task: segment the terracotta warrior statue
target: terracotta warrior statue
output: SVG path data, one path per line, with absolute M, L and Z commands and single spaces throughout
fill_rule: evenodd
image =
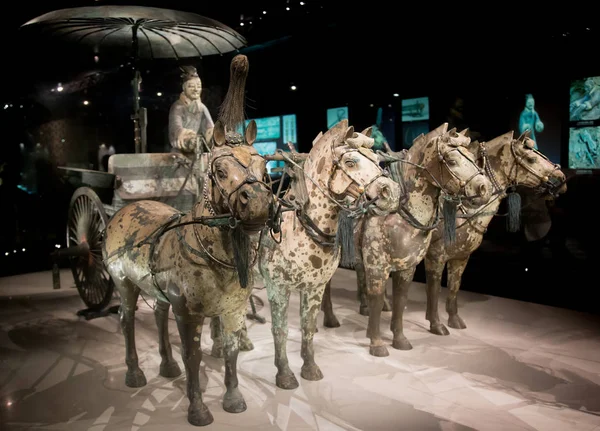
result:
M 174 150 L 179 152 L 191 158 L 194 153 L 197 137 L 209 144 L 213 133 L 214 123 L 207 107 L 202 103 L 200 99 L 202 88 L 202 84 L 198 74 L 195 68 L 191 66 L 181 66 L 182 74 L 182 92 L 178 100 L 172 104 L 169 115 L 169 141 Z

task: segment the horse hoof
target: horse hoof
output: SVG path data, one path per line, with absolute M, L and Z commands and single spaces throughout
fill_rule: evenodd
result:
M 137 368 L 132 370 L 128 370 L 126 374 L 125 381 L 126 386 L 134 388 L 144 387 L 147 383 L 145 376 L 143 372 L 140 368 Z
M 336 316 L 332 316 L 332 317 L 324 319 L 323 325 L 328 328 L 336 328 L 341 326 Z
M 226 412 L 233 413 L 239 413 L 244 412 L 247 408 L 245 401 L 241 393 L 238 388 L 236 388 L 229 391 L 227 391 L 224 397 L 223 402 L 223 408 Z
M 196 407 L 191 403 L 188 412 L 188 422 L 195 426 L 205 426 L 211 424 L 214 420 L 212 415 L 210 411 L 206 405 L 200 401 L 200 406 Z
M 393 348 L 397 349 L 398 350 L 411 350 L 413 347 L 409 341 L 405 338 L 401 338 L 403 339 L 394 339 L 392 344 Z
M 301 373 L 301 377 L 305 379 L 306 380 L 313 381 L 317 381 L 323 379 L 323 375 L 318 365 L 314 364 L 315 365 L 303 366 L 302 365 Z
M 282 389 L 290 390 L 292 389 L 296 389 L 299 385 L 298 381 L 297 380 L 293 374 L 289 375 L 277 375 L 276 378 L 276 386 Z
M 211 351 L 211 356 L 215 357 L 216 358 L 223 358 L 223 351 L 222 344 L 220 343 L 213 343 L 213 345 Z
M 436 335 L 445 336 L 449 335 L 449 331 L 448 330 L 443 324 L 439 323 L 437 324 L 431 324 L 430 327 L 430 332 Z
M 181 371 L 179 366 L 178 363 L 173 360 L 174 361 L 166 362 L 161 362 L 159 373 L 162 376 L 168 378 L 172 378 L 177 377 L 181 375 Z
M 467 327 L 465 323 L 462 318 L 459 315 L 455 314 L 457 315 L 453 315 L 449 316 L 448 322 L 448 326 L 454 329 L 464 329 Z
M 369 350 L 370 355 L 378 357 L 385 357 L 389 356 L 389 354 L 388 350 L 385 346 L 381 345 L 378 345 L 374 346 L 370 346 L 370 352 Z
M 359 310 L 359 314 L 365 316 L 369 316 L 369 311 L 368 306 L 363 306 L 361 305 Z

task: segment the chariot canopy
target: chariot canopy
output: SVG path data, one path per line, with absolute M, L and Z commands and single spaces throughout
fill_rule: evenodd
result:
M 212 55 L 221 55 L 238 50 L 247 44 L 245 38 L 229 27 L 215 20 L 190 12 L 142 6 L 89 6 L 52 11 L 31 20 L 22 25 L 20 31 L 36 40 L 55 40 L 91 48 L 92 54 L 132 60 L 134 70 L 133 87 L 135 138 L 136 152 L 146 152 L 145 133 L 145 110 L 139 106 L 139 90 L 140 76 L 138 60 L 199 58 Z

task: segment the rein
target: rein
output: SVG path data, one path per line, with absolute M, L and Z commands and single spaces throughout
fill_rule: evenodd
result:
M 447 184 L 442 184 L 432 173 L 426 166 L 411 162 L 406 159 L 406 150 L 402 151 L 403 158 L 382 151 L 378 149 L 377 154 L 383 158 L 385 162 L 389 164 L 396 162 L 404 163 L 413 166 L 426 172 L 432 179 L 440 191 L 438 197 L 433 220 L 429 224 L 424 224 L 418 221 L 408 209 L 406 205 L 408 198 L 406 195 L 401 198 L 401 203 L 398 209 L 398 214 L 402 216 L 412 227 L 427 232 L 434 230 L 440 223 L 442 219 L 440 208 L 442 205 L 443 201 L 460 202 L 463 197 L 470 198 L 466 194 L 457 196 L 447 191 Z M 441 176 L 443 177 L 442 165 L 444 165 L 454 178 L 459 179 L 450 168 L 445 158 L 445 154 L 457 150 L 457 148 L 451 149 L 444 154 L 441 153 L 439 147 L 439 141 L 442 137 L 436 137 L 436 149 L 440 163 L 440 168 Z M 470 177 L 467 181 L 460 181 L 461 191 L 464 190 L 468 183 L 474 179 L 480 172 L 480 168 L 473 160 L 461 153 L 465 157 L 477 168 L 477 172 Z M 399 176 L 398 180 L 401 181 L 402 190 L 406 190 L 403 177 Z
M 488 177 L 491 181 L 495 189 L 493 199 L 491 199 L 474 213 L 457 215 L 457 217 L 466 220 L 455 228 L 457 229 L 469 223 L 474 228 L 483 235 L 487 230 L 471 222 L 473 218 L 485 216 L 489 216 L 508 217 L 509 213 L 498 214 L 492 211 L 484 212 L 485 209 L 499 199 L 503 199 L 506 195 L 507 191 L 514 188 L 520 184 L 517 181 L 519 166 L 537 178 L 541 180 L 542 188 L 548 188 L 550 194 L 554 195 L 553 190 L 558 189 L 562 183 L 556 185 L 552 184 L 545 186 L 550 182 L 547 176 L 541 175 L 530 168 L 523 161 L 524 156 L 518 156 L 514 147 L 514 141 L 510 143 L 511 152 L 514 162 L 509 172 L 511 177 L 514 169 L 514 178 L 510 178 L 506 187 L 501 186 L 490 163 L 486 148 L 483 142 L 479 143 L 480 153 L 480 157 L 483 161 L 484 169 Z M 534 149 L 530 149 L 539 156 L 547 160 L 549 160 L 546 156 Z M 520 208 L 526 208 L 534 203 L 531 201 Z M 461 211 L 468 212 L 462 206 Z M 554 169 L 561 169 L 557 164 Z
M 207 250 L 198 233 L 197 224 L 220 229 L 226 228 L 234 229 L 240 224 L 240 220 L 236 218 L 230 202 L 231 196 L 239 190 L 244 185 L 258 182 L 269 190 L 269 186 L 263 181 L 259 181 L 252 175 L 248 173 L 248 167 L 236 156 L 234 151 L 219 156 L 209 162 L 209 168 L 206 175 L 216 187 L 230 212 L 225 214 L 217 214 L 210 202 L 208 192 L 208 181 L 203 181 L 202 203 L 209 212 L 211 216 L 196 216 L 197 207 L 201 202 L 197 202 L 192 209 L 192 220 L 184 222 L 179 222 L 185 213 L 178 212 L 173 215 L 142 240 L 131 246 L 118 248 L 103 260 L 105 264 L 114 257 L 123 253 L 146 245 L 150 245 L 149 256 L 149 274 L 152 278 L 153 284 L 167 302 L 171 302 L 156 281 L 156 274 L 165 271 L 155 269 L 155 251 L 161 237 L 169 231 L 175 229 L 178 240 L 187 252 L 197 257 L 209 259 L 228 269 L 236 269 L 235 265 L 220 260 Z M 218 181 L 213 172 L 214 160 L 222 157 L 232 157 L 237 163 L 241 165 L 247 175 L 244 180 L 231 193 L 227 194 Z M 196 240 L 202 249 L 202 251 L 197 250 L 188 243 L 180 228 L 191 225 Z M 256 264 L 263 236 L 264 228 L 260 233 L 258 246 L 255 250 L 255 256 L 250 268 Z M 194 160 L 191 164 L 189 174 L 179 192 L 181 192 L 193 170 Z
M 369 207 L 377 201 L 377 198 L 370 200 L 362 199 L 366 192 L 367 187 L 382 176 L 388 176 L 387 171 L 382 170 L 380 166 L 376 164 L 377 168 L 382 172 L 377 175 L 366 184 L 368 185 L 362 185 L 345 170 L 334 155 L 333 161 L 333 165 L 351 179 L 354 184 L 359 184 L 358 189 L 361 191 L 359 197 L 354 201 L 359 203 L 352 207 L 345 206 L 333 197 L 328 191 L 324 190 L 316 180 L 306 173 L 305 169 L 279 148 L 276 153 L 280 154 L 284 161 L 301 171 L 304 177 L 311 181 L 322 194 L 341 210 L 347 212 L 349 218 L 357 218 L 366 213 Z M 299 220 L 313 239 L 322 246 L 329 246 L 334 245 L 331 241 L 336 236 L 327 234 L 320 230 L 311 218 L 306 215 L 305 209 L 300 207 L 294 202 L 288 202 L 283 197 L 275 196 L 280 205 L 277 211 L 278 215 L 283 211 L 287 211 L 294 210 Z M 335 168 L 330 177 L 330 182 L 335 172 Z M 358 151 L 360 150 L 354 149 L 348 151 Z M 288 207 L 282 210 L 282 206 Z M 319 236 L 326 239 L 318 238 Z

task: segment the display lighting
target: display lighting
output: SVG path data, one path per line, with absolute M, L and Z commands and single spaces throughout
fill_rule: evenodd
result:
M 292 89 L 290 90 L 295 90 L 298 88 L 294 85 L 293 84 L 290 88 Z

